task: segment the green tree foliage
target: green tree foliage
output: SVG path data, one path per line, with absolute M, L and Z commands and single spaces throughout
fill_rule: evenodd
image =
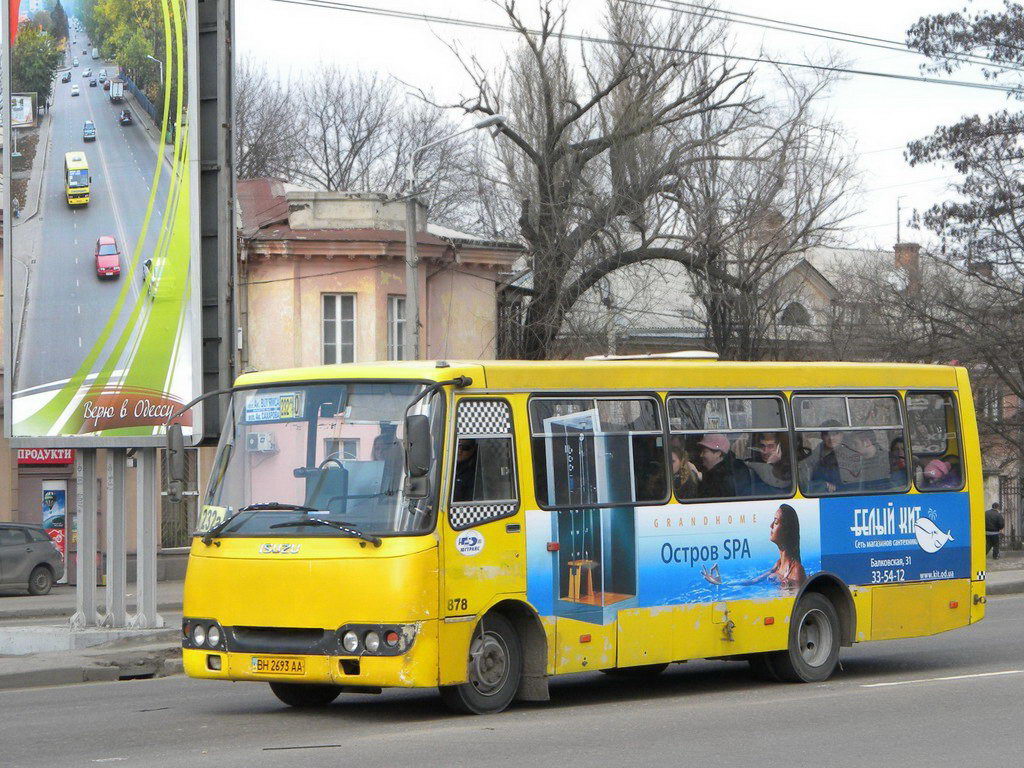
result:
M 66 40 L 68 36 L 68 18 L 61 2 L 57 0 L 50 12 L 51 21 L 50 30 L 51 34 L 57 39 L 61 39 Z
M 13 92 L 37 92 L 40 104 L 51 96 L 54 74 L 62 59 L 62 53 L 51 34 L 30 22 L 23 22 L 19 28 L 12 54 L 11 79 Z

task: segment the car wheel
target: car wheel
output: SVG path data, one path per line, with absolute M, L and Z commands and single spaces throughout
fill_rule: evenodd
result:
M 491 714 L 503 711 L 511 703 L 519 686 L 522 674 L 522 655 L 520 639 L 511 623 L 500 614 L 489 614 L 482 619 L 474 631 L 467 662 L 467 682 L 459 685 L 440 686 L 441 699 L 454 711 L 469 714 Z
M 342 686 L 322 684 L 302 684 L 270 682 L 270 687 L 275 696 L 284 703 L 295 708 L 316 708 L 326 706 L 335 700 L 342 691 Z
M 53 573 L 45 566 L 40 565 L 33 569 L 29 577 L 28 590 L 30 595 L 45 595 L 50 592 L 53 584 Z
M 787 650 L 772 654 L 768 663 L 780 680 L 790 682 L 822 682 L 831 676 L 838 662 L 841 630 L 838 614 L 832 602 L 819 593 L 807 593 L 799 600 L 792 616 L 789 643 Z

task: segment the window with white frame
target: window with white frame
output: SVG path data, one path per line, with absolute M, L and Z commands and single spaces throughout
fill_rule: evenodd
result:
M 323 324 L 323 364 L 330 364 L 355 362 L 355 294 L 323 294 L 322 318 Z
M 401 360 L 405 358 L 406 328 L 406 296 L 390 295 L 388 299 L 388 316 L 387 321 L 388 333 L 387 360 Z
M 358 459 L 359 447 L 359 440 L 354 438 L 326 438 L 324 442 L 325 446 L 325 457 L 334 458 L 341 460 L 354 460 Z

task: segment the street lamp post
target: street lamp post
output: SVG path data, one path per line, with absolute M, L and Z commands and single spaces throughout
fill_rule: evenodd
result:
M 408 360 L 418 360 L 420 347 L 419 342 L 420 335 L 418 289 L 417 218 L 416 173 L 416 163 L 418 158 L 424 151 L 470 131 L 506 124 L 507 120 L 504 115 L 492 115 L 465 129 L 420 146 L 412 153 L 407 174 L 408 190 L 406 201 L 406 257 L 405 272 L 406 294 L 406 332 L 404 358 Z
M 159 70 L 159 75 L 161 88 L 163 88 L 164 82 L 164 66 L 162 61 L 156 58 L 151 55 L 146 55 L 146 58 L 158 64 Z

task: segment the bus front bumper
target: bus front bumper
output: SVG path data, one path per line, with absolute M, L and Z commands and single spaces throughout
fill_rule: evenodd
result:
M 230 647 L 213 649 L 182 647 L 184 672 L 193 678 L 247 681 L 322 684 L 372 688 L 399 687 L 433 687 L 438 685 L 438 629 L 436 619 L 416 623 L 415 639 L 405 652 L 399 655 L 374 655 L 367 652 L 350 655 L 321 653 L 242 651 Z

